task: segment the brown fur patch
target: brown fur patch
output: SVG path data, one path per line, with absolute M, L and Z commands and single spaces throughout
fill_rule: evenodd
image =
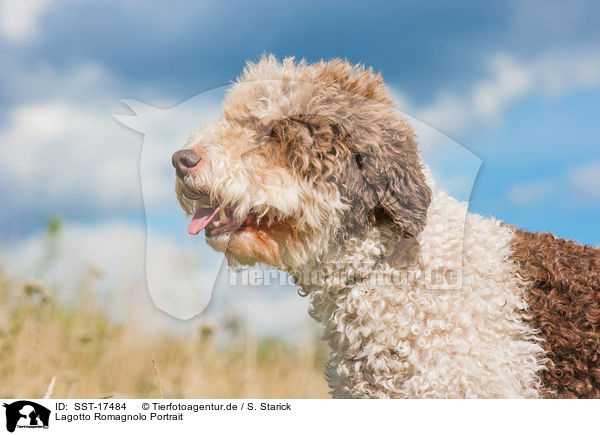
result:
M 530 284 L 526 296 L 529 307 L 529 319 L 538 331 L 548 358 L 546 362 L 548 370 L 541 373 L 548 397 L 561 398 L 600 398 L 600 249 L 582 245 L 555 237 L 551 234 L 531 233 L 517 229 L 513 241 L 514 252 L 513 257 L 519 267 L 519 272 Z

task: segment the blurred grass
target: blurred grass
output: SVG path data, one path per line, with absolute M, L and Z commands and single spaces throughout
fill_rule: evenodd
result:
M 261 339 L 238 328 L 229 328 L 225 342 L 219 339 L 221 332 L 213 327 L 199 325 L 195 333 L 186 335 L 169 332 L 156 333 L 142 329 L 133 315 L 122 321 L 114 321 L 93 294 L 85 289 L 70 303 L 60 302 L 34 281 L 18 287 L 8 281 L 0 268 L 0 398 L 39 398 L 44 396 L 51 381 L 55 377 L 52 398 L 98 398 L 105 397 L 160 398 L 159 382 L 152 361 L 154 356 L 160 375 L 160 382 L 165 398 L 314 398 L 327 397 L 327 387 L 322 374 L 323 361 L 327 357 L 322 344 L 317 338 L 301 345 L 286 343 L 278 339 Z M 49 234 L 49 240 L 56 236 L 55 224 Z
M 318 341 L 298 346 L 285 343 L 278 339 L 261 339 L 239 332 L 228 340 L 228 345 L 216 344 L 214 329 L 203 326 L 194 337 L 165 333 L 146 333 L 131 321 L 116 325 L 91 299 L 71 307 L 57 303 L 34 284 L 25 285 L 20 296 L 10 295 L 5 283 L 0 281 L 0 299 L 6 302 L 0 309 L 0 398 L 39 398 L 43 396 L 52 378 L 56 378 L 52 398 L 98 398 L 107 396 L 141 398 L 160 397 L 158 382 L 151 360 L 153 353 L 159 368 L 162 386 L 166 397 L 177 398 L 227 398 L 250 397 L 315 398 L 328 396 L 322 373 L 322 364 L 325 354 Z

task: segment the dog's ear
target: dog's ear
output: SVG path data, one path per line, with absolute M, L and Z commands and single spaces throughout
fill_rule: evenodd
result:
M 350 201 L 351 207 L 348 223 L 351 227 L 380 224 L 390 220 L 402 236 L 407 238 L 414 237 L 422 231 L 426 223 L 427 211 L 431 201 L 431 190 L 427 184 L 415 137 L 410 127 L 398 116 L 392 124 L 380 130 L 378 135 L 368 138 L 358 138 L 348 145 L 354 155 L 355 162 L 346 160 L 341 176 L 342 195 Z
M 361 66 L 352 66 L 346 61 L 334 60 L 314 65 L 319 72 L 319 80 L 336 89 L 336 104 L 319 113 L 330 117 L 334 139 L 345 145 L 354 158 L 339 160 L 344 153 L 337 151 L 339 170 L 338 181 L 342 195 L 350 202 L 351 208 L 347 223 L 350 231 L 391 220 L 404 237 L 415 237 L 426 225 L 427 210 L 431 201 L 431 191 L 426 181 L 415 136 L 411 127 L 395 109 L 381 75 Z
M 359 165 L 367 183 L 375 191 L 378 203 L 371 212 L 371 219 L 380 220 L 382 211 L 395 224 L 404 237 L 413 237 L 422 231 L 426 223 L 427 211 L 431 201 L 431 191 L 426 182 L 424 171 L 418 152 L 418 148 L 414 135 L 409 127 L 396 130 L 386 129 L 380 143 L 375 145 L 360 148 L 358 156 Z

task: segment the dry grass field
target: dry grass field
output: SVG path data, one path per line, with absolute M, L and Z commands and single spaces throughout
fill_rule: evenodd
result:
M 0 269 L 0 398 L 39 398 L 48 395 L 54 398 L 160 398 L 231 398 L 327 398 L 327 387 L 322 375 L 322 367 L 325 356 L 323 346 L 316 337 L 313 342 L 302 346 L 287 344 L 278 339 L 258 339 L 239 328 L 221 340 L 219 331 L 199 325 L 192 337 L 170 332 L 158 333 L 145 331 L 131 318 L 118 322 L 102 309 L 98 300 L 83 291 L 76 301 L 68 304 L 59 302 L 38 285 L 32 284 L 17 287 L 11 284 Z

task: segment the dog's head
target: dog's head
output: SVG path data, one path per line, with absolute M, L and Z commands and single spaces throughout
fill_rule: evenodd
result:
M 380 75 L 362 67 L 338 60 L 313 64 L 286 59 L 281 63 L 269 55 L 256 64 L 250 63 L 226 96 L 222 119 L 192 134 L 184 149 L 172 155 L 176 171 L 176 192 L 183 209 L 192 216 L 188 232 L 197 234 L 204 230 L 209 245 L 227 254 L 229 259 L 244 264 L 263 262 L 280 267 L 305 265 L 318 258 L 331 248 L 375 225 L 389 225 L 402 237 L 415 237 L 424 227 L 431 194 L 426 182 L 412 129 L 395 109 Z

